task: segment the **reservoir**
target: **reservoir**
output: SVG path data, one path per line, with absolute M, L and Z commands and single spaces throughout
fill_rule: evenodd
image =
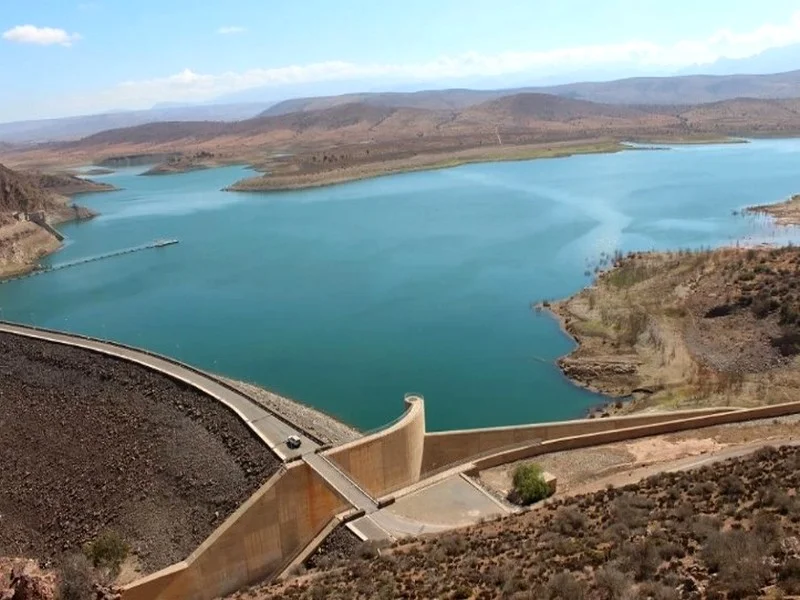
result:
M 424 394 L 429 430 L 502 425 L 579 417 L 603 399 L 571 385 L 553 363 L 574 346 L 553 319 L 530 309 L 531 302 L 568 296 L 591 282 L 591 272 L 602 253 L 785 241 L 797 236 L 793 229 L 776 229 L 767 218 L 737 214 L 743 206 L 777 201 L 800 191 L 800 140 L 766 140 L 743 144 L 680 147 L 534 161 L 481 164 L 393 176 L 303 191 L 244 194 L 219 190 L 253 173 L 239 166 L 148 178 L 131 169 L 100 178 L 123 190 L 75 198 L 102 214 L 96 220 L 59 227 L 67 237 L 65 248 L 44 262 L 58 264 L 163 239 L 179 239 L 179 244 L 84 264 L 0 285 L 0 313 L 4 319 L 97 336 L 146 348 L 224 375 L 249 381 L 319 408 L 366 430 L 399 416 L 405 391 Z

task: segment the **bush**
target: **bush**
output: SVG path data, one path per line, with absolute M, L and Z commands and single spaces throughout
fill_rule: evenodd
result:
M 556 513 L 553 522 L 553 529 L 562 535 L 570 536 L 574 536 L 586 526 L 586 519 L 583 514 L 573 507 L 561 507 Z
M 127 558 L 129 551 L 129 547 L 117 532 L 111 530 L 106 530 L 92 542 L 88 543 L 84 546 L 84 553 L 96 568 L 105 569 L 113 576 L 119 573 L 120 567 L 123 561 Z
M 622 600 L 629 597 L 632 586 L 632 581 L 626 574 L 615 568 L 610 566 L 606 566 L 598 570 L 595 577 L 595 583 L 602 597 L 608 600 Z
M 86 556 L 79 554 L 74 554 L 65 558 L 59 572 L 57 597 L 61 600 L 90 600 L 93 595 L 94 574 L 91 564 Z
M 550 495 L 550 491 L 540 467 L 535 464 L 530 463 L 519 465 L 515 470 L 513 476 L 513 484 L 514 488 L 508 499 L 514 502 L 525 506 L 543 499 Z
M 573 574 L 565 571 L 555 575 L 550 579 L 545 587 L 545 593 L 542 597 L 551 600 L 584 600 L 586 587 L 585 583 L 575 578 Z

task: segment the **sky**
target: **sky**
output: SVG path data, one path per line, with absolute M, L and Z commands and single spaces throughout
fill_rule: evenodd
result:
M 0 0 L 0 122 L 146 108 L 165 103 L 197 103 L 248 98 L 283 99 L 300 87 L 319 95 L 344 90 L 419 89 L 509 81 L 515 85 L 534 84 L 556 78 L 603 78 L 607 74 L 668 74 L 696 64 L 709 64 L 722 57 L 741 58 L 772 48 L 800 43 L 800 2 L 796 0 L 569 0 L 405 0 L 397 2 L 369 0 Z

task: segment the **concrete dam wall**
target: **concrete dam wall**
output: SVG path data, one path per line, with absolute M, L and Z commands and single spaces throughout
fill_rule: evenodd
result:
M 406 411 L 396 423 L 376 433 L 335 448 L 323 454 L 343 470 L 371 496 L 377 498 L 397 489 L 407 486 L 419 481 L 422 470 L 423 453 L 425 441 L 425 422 L 424 401 L 420 396 L 407 395 L 405 399 Z

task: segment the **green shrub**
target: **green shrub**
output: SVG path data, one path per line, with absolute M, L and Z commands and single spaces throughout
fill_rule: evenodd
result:
M 535 464 L 529 463 L 519 465 L 515 470 L 513 476 L 513 484 L 514 488 L 510 496 L 512 501 L 520 504 L 527 505 L 545 498 L 550 495 L 550 491 L 543 474 L 541 467 Z
M 110 574 L 115 575 L 119 572 L 122 562 L 127 558 L 129 551 L 129 547 L 117 532 L 111 530 L 107 530 L 98 536 L 93 542 L 87 543 L 84 547 L 84 553 L 96 568 L 106 569 Z

